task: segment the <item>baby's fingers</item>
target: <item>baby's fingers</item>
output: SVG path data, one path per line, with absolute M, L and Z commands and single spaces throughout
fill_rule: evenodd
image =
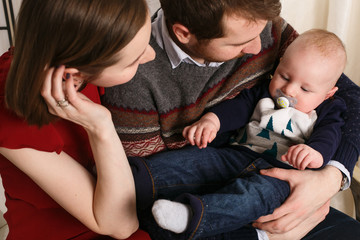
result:
M 207 146 L 207 144 L 209 140 L 211 132 L 207 129 L 205 129 L 207 128 L 203 129 L 201 137 L 201 148 L 206 148 Z
M 191 145 L 195 145 L 194 136 L 196 129 L 196 127 L 194 126 L 189 126 L 184 129 L 185 135 L 184 137 L 189 141 Z
M 199 127 L 196 129 L 195 136 L 195 144 L 200 148 L 202 148 L 202 140 L 203 132 L 204 128 L 203 127 Z
M 182 136 L 186 139 L 188 138 L 188 133 L 190 126 L 186 126 L 183 130 L 182 132 Z
M 299 169 L 301 170 L 305 170 L 308 166 L 312 159 L 311 158 L 308 154 L 302 161 L 299 165 Z

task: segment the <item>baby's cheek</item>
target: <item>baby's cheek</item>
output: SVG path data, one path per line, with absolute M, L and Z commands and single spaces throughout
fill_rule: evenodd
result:
M 298 101 L 297 106 L 296 104 L 296 109 L 297 109 L 302 112 L 307 113 L 312 112 L 310 111 L 314 110 L 315 106 L 313 103 L 307 101 L 303 102 L 305 101 Z

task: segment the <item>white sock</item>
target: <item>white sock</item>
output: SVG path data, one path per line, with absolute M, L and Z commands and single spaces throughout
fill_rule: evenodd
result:
M 181 233 L 185 231 L 190 221 L 192 216 L 192 212 L 190 206 L 185 204 L 168 200 L 161 199 L 154 202 L 152 209 L 152 213 L 157 223 L 161 228 L 169 230 L 176 233 Z
M 265 231 L 264 230 L 256 229 L 255 229 L 257 233 L 258 237 L 259 240 L 269 240 L 269 238 Z

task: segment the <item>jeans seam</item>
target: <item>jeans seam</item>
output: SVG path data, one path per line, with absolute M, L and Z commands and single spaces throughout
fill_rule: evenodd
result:
M 196 197 L 200 202 L 201 204 L 202 209 L 200 218 L 197 225 L 195 229 L 189 237 L 188 240 L 194 239 L 193 238 L 199 227 L 202 219 L 203 218 L 204 210 L 204 206 L 202 200 L 200 198 Z
M 193 184 L 176 184 L 168 185 L 160 187 L 158 187 L 159 190 L 164 189 L 175 187 L 188 186 L 218 186 L 218 185 L 222 183 L 220 182 L 218 183 L 217 181 L 216 183 L 206 184 L 201 183 Z
M 141 158 L 140 158 L 147 170 L 149 174 L 151 180 L 152 186 L 152 199 L 155 200 L 155 184 L 154 179 L 150 170 L 148 166 L 145 161 Z
M 240 172 L 236 178 L 244 176 L 242 175 L 245 174 L 256 171 L 257 170 L 259 170 L 257 166 L 256 165 L 257 162 L 260 161 L 261 158 L 256 158 L 258 159 L 252 160 L 254 161 L 250 164 Z M 249 171 L 249 167 L 251 166 L 253 167 L 252 171 Z

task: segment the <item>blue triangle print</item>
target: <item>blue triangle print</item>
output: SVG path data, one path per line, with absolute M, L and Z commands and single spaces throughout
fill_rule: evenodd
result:
M 281 135 L 284 136 L 285 136 L 284 130 L 282 130 Z
M 236 139 L 234 137 L 230 137 L 229 142 L 229 144 L 232 144 L 236 142 Z
M 265 129 L 263 129 L 257 136 L 265 138 L 270 140 L 270 138 L 269 131 Z
M 291 125 L 291 119 L 290 119 L 287 125 L 286 129 L 292 132 L 293 132 Z
M 269 156 L 271 156 L 275 158 L 277 157 L 277 143 L 275 142 L 272 147 L 272 149 L 269 149 L 263 152 L 265 154 Z
M 243 135 L 241 139 L 240 139 L 238 143 L 246 143 L 247 139 L 247 133 L 246 128 L 243 133 Z
M 271 115 L 271 118 L 270 118 L 268 123 L 266 127 L 266 129 L 271 130 L 269 131 L 274 131 L 273 126 L 273 118 Z

